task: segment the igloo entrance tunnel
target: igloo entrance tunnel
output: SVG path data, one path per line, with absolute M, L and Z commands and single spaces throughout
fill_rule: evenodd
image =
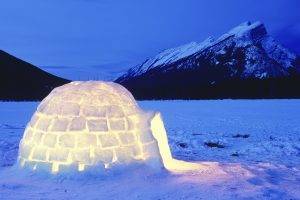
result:
M 73 82 L 54 89 L 40 104 L 27 126 L 20 144 L 18 162 L 20 166 L 34 170 L 45 170 L 51 173 L 55 173 L 72 170 L 79 171 L 101 168 L 108 170 L 115 166 L 123 165 L 125 166 L 134 162 L 141 162 L 156 168 L 165 168 L 172 171 L 193 170 L 199 169 L 200 165 L 196 163 L 192 163 L 173 159 L 169 148 L 167 136 L 160 113 L 146 112 L 140 109 L 130 92 L 120 85 L 112 82 L 90 81 L 86 82 Z

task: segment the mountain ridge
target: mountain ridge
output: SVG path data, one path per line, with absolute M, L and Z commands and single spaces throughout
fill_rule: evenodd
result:
M 148 59 L 140 65 L 132 68 L 126 73 L 114 81 L 126 86 L 138 98 L 144 99 L 153 98 L 240 98 L 277 98 L 293 96 L 300 96 L 300 91 L 296 89 L 297 94 L 282 94 L 283 90 L 276 94 L 276 88 L 268 83 L 267 79 L 273 83 L 275 79 L 279 81 L 282 79 L 298 79 L 300 72 L 300 62 L 298 56 L 284 47 L 269 35 L 263 23 L 259 22 L 245 22 L 227 32 L 216 39 L 210 38 L 201 43 L 192 42 L 181 46 L 165 50 L 160 53 L 151 59 Z M 239 92 L 229 91 L 232 89 L 218 85 L 225 91 L 212 91 L 216 88 L 207 89 L 212 85 L 221 84 L 226 85 L 230 81 L 229 85 L 242 82 L 242 81 L 249 82 L 247 88 L 251 88 L 250 82 L 255 82 L 251 94 L 247 95 L 239 87 Z M 205 91 L 206 95 L 194 95 L 191 90 L 188 95 L 182 90 L 179 95 L 175 90 L 179 88 L 184 88 L 184 86 L 191 88 L 197 88 Z M 259 84 L 256 85 L 259 80 L 264 80 L 263 87 L 272 87 L 264 92 L 260 91 Z M 201 93 L 197 89 L 195 93 Z M 155 92 L 155 90 L 160 90 L 160 92 Z M 244 93 L 240 96 L 238 93 Z
M 8 53 L 0 49 L 0 68 L 1 72 L 0 77 L 0 100 L 10 101 L 39 100 L 43 99 L 52 89 L 56 87 L 64 84 L 69 82 L 69 80 L 61 78 L 44 71 L 39 68 Z

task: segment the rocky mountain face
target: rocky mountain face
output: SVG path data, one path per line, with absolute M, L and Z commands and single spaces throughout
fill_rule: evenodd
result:
M 49 94 L 52 89 L 56 87 L 64 84 L 69 82 L 69 80 L 63 79 L 48 73 L 40 69 L 5 52 L 0 50 L 0 100 L 14 101 L 33 100 L 40 100 Z
M 153 58 L 147 60 L 140 65 L 129 69 L 127 73 L 115 80 L 118 83 L 122 84 L 132 92 L 137 99 L 198 99 L 202 98 L 206 99 L 225 98 L 300 98 L 300 58 L 290 51 L 282 46 L 268 34 L 264 25 L 260 22 L 251 23 L 245 22 L 231 30 L 217 39 L 209 38 L 201 43 L 194 42 L 178 47 L 165 50 Z

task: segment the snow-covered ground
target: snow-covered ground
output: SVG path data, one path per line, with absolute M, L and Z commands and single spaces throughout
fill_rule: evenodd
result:
M 0 199 L 154 199 L 300 199 L 300 100 L 221 100 L 219 101 L 143 101 L 138 103 L 146 110 L 156 110 L 162 113 L 167 131 L 172 152 L 176 158 L 201 162 L 205 161 L 206 167 L 202 171 L 183 174 L 171 174 L 165 171 L 159 172 L 151 172 L 142 167 L 132 169 L 126 172 L 120 171 L 104 176 L 60 177 L 51 177 L 44 175 L 25 173 L 13 166 L 17 158 L 18 144 L 26 125 L 38 104 L 34 102 L 0 102 Z

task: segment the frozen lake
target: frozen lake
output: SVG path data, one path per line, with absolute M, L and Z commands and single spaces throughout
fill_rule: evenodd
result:
M 300 164 L 300 100 L 228 100 L 218 101 L 213 100 L 209 101 L 172 101 L 150 102 L 152 101 L 139 102 L 144 109 L 158 110 L 162 112 L 172 148 L 174 154 L 179 157 L 184 157 L 195 160 L 242 162 L 268 162 L 291 165 Z M 203 143 L 212 141 L 222 144 L 225 148 L 209 148 Z
M 82 182 L 66 180 L 57 185 L 57 180 L 46 180 L 35 177 L 14 177 L 11 167 L 17 159 L 18 145 L 26 125 L 38 104 L 37 102 L 0 102 L 0 199 L 23 199 L 28 194 L 35 199 L 52 199 L 57 198 L 66 199 L 83 198 L 85 192 L 89 191 L 91 199 L 96 199 L 97 195 L 103 194 L 106 198 L 117 199 L 124 197 L 131 199 L 229 199 L 257 198 L 262 199 L 300 199 L 300 100 L 223 100 L 183 101 L 139 101 L 140 106 L 146 110 L 161 111 L 167 131 L 172 152 L 175 157 L 186 160 L 217 162 L 220 168 L 228 174 L 226 182 L 216 183 L 213 178 L 208 181 L 195 182 L 195 178 L 201 175 L 176 176 L 163 174 L 159 177 L 149 177 L 145 180 L 137 175 L 137 180 L 131 177 L 133 183 L 147 187 L 133 192 L 130 186 L 114 191 L 112 196 L 104 194 L 119 183 L 115 180 L 84 180 L 90 184 L 82 187 Z M 119 184 L 128 183 L 128 177 L 121 180 Z M 171 183 L 166 186 L 162 183 L 158 184 L 162 180 Z M 208 176 L 202 174 L 203 181 Z M 60 195 L 52 195 L 57 190 Z M 97 184 L 101 185 L 102 189 L 98 189 Z M 227 180 L 235 176 L 234 180 Z

